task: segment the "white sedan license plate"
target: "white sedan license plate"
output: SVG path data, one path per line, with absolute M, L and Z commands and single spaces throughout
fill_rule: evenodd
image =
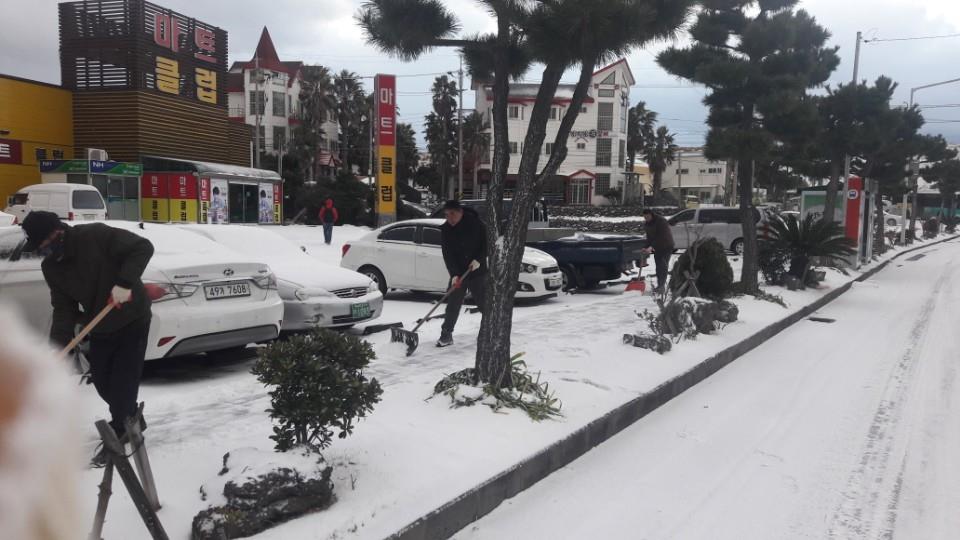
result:
M 371 315 L 370 308 L 369 304 L 365 303 L 359 304 L 351 304 L 351 318 L 356 319 L 360 319 L 369 318 Z
M 204 288 L 206 299 L 211 300 L 235 297 L 250 296 L 251 292 L 249 283 L 235 283 L 233 284 L 209 285 Z

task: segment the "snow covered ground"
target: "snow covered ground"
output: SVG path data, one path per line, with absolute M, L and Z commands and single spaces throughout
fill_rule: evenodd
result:
M 456 345 L 439 351 L 431 346 L 440 333 L 440 320 L 427 323 L 421 331 L 421 347 L 414 356 L 406 358 L 404 345 L 389 343 L 389 332 L 369 336 L 378 357 L 368 371 L 384 385 L 384 396 L 370 417 L 360 422 L 351 438 L 336 441 L 324 455 L 333 466 L 338 501 L 329 510 L 279 526 L 259 538 L 382 538 L 609 411 L 682 372 L 851 278 L 829 271 L 825 289 L 782 293 L 791 308 L 747 298 L 737 300 L 742 318 L 718 334 L 683 343 L 664 356 L 620 344 L 622 334 L 641 327 L 635 311 L 654 307 L 651 297 L 623 292 L 623 285 L 516 307 L 512 350 L 524 353 L 530 370 L 541 373 L 563 402 L 563 419 L 534 423 L 520 413 L 496 415 L 483 407 L 451 410 L 443 397 L 425 401 L 435 383 L 446 374 L 472 365 L 480 315 L 463 315 L 455 332 Z M 198 488 L 218 472 L 223 454 L 242 447 L 272 448 L 267 392 L 249 373 L 253 355 L 226 357 L 194 357 L 149 365 L 141 391 L 149 426 L 146 435 L 162 502 L 160 517 L 171 538 L 188 538 L 191 518 L 207 505 L 200 500 Z M 362 228 L 336 227 L 333 246 L 325 246 L 319 227 L 277 227 L 277 231 L 326 263 L 337 264 L 341 244 L 368 232 Z M 105 531 L 105 538 L 143 537 L 144 529 L 125 492 L 117 484 Z M 402 321 L 409 327 L 430 308 L 429 299 L 402 293 L 390 293 L 378 323 Z M 92 420 L 107 413 L 90 387 L 85 387 L 89 453 L 95 445 Z M 100 471 L 87 471 L 82 478 L 89 494 L 85 516 L 93 516 Z
M 898 260 L 896 265 L 854 288 L 817 315 L 837 320 L 833 325 L 807 321 L 795 326 L 515 498 L 458 534 L 455 538 L 645 538 L 654 539 L 835 538 L 956 538 L 960 527 L 960 461 L 960 401 L 956 393 L 960 335 L 956 331 L 960 301 L 960 247 L 955 240 Z

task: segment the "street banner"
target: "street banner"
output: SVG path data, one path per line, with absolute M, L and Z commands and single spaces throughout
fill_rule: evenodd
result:
M 144 221 L 157 222 L 169 222 L 169 215 L 168 184 L 169 180 L 167 174 L 149 173 L 141 177 L 141 216 Z
M 200 212 L 199 223 L 204 224 L 210 224 L 210 219 L 209 211 L 210 203 L 210 179 L 205 177 L 200 178 Z
M 184 173 L 174 173 L 169 175 L 170 220 L 175 223 L 196 223 L 198 219 L 198 185 L 197 178 L 190 174 Z
M 274 223 L 279 224 L 283 224 L 282 215 L 283 202 L 282 189 L 282 185 L 279 183 L 273 183 L 273 203 Z
M 258 222 L 261 224 L 274 224 L 274 192 L 272 183 L 259 183 L 259 191 Z
M 395 222 L 397 205 L 396 196 L 396 80 L 395 76 L 378 74 L 375 79 L 376 113 L 375 121 L 377 157 L 376 207 L 379 227 Z
M 141 163 L 126 162 L 106 161 L 90 160 L 90 172 L 94 174 L 124 175 L 127 176 L 141 176 L 143 173 L 143 167 Z
M 39 164 L 41 173 L 80 173 L 84 174 L 89 173 L 89 162 L 85 160 L 41 160 Z

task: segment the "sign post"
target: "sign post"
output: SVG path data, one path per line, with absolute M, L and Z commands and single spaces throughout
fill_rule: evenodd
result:
M 378 74 L 375 79 L 376 113 L 375 121 L 376 129 L 377 163 L 376 200 L 376 211 L 378 215 L 378 225 L 382 226 L 395 222 L 397 218 L 396 161 L 396 80 L 395 76 Z

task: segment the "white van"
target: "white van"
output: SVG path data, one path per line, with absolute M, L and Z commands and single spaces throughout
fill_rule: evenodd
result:
M 54 212 L 62 219 L 70 221 L 82 221 L 105 220 L 107 216 L 106 207 L 103 197 L 95 187 L 84 184 L 58 183 L 28 185 L 18 191 L 8 199 L 8 206 L 4 211 L 14 215 L 20 223 L 31 210 L 40 210 Z
M 693 242 L 702 237 L 714 237 L 725 247 L 736 254 L 743 254 L 743 237 L 741 213 L 740 209 L 736 207 L 700 207 L 702 208 L 684 210 L 668 218 L 676 249 L 687 249 Z M 755 208 L 753 211 L 758 228 L 764 217 L 764 213 Z

